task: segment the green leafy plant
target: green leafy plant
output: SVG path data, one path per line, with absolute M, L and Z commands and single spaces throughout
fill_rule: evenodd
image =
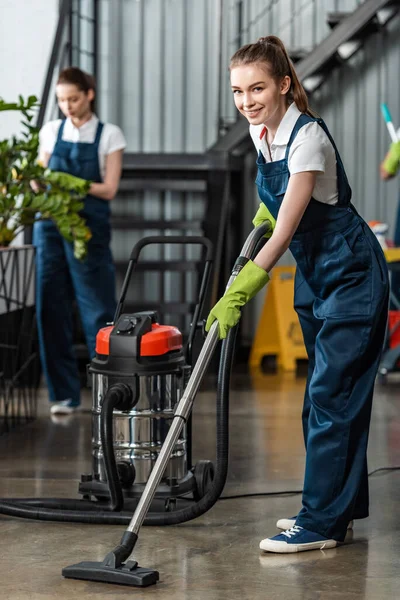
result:
M 15 136 L 0 141 L 0 246 L 7 246 L 24 227 L 30 226 L 38 219 L 52 219 L 63 237 L 74 245 L 74 254 L 76 258 L 83 259 L 87 252 L 87 245 L 91 235 L 84 218 L 79 214 L 84 205 L 82 200 L 89 192 L 90 182 L 65 173 L 53 172 L 46 168 L 38 162 L 39 140 L 39 129 L 32 123 L 38 103 L 36 96 L 29 96 L 26 101 L 21 95 L 18 103 L 7 103 L 0 97 L 0 111 L 19 111 L 22 115 L 23 130 L 19 139 Z M 32 182 L 35 182 L 34 186 L 37 192 L 32 190 Z

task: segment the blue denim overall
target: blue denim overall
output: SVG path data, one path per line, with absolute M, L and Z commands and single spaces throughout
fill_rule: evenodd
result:
M 343 542 L 348 522 L 354 518 L 367 518 L 369 507 L 367 465 L 366 457 L 374 383 L 385 335 L 388 301 L 388 276 L 385 258 L 376 237 L 351 204 L 351 192 L 340 156 L 324 122 L 302 113 L 297 121 L 287 146 L 285 159 L 267 164 L 260 152 L 257 162 L 258 172 L 256 181 L 261 199 L 276 219 L 289 181 L 288 158 L 291 145 L 301 127 L 316 120 L 326 133 L 335 149 L 337 164 L 338 204 L 333 206 L 311 199 L 290 245 L 290 249 L 297 263 L 294 304 L 299 317 L 309 361 L 303 411 L 303 428 L 306 451 L 306 462 L 302 509 L 297 517 L 296 524 L 328 538 Z
M 116 306 L 115 297 L 115 271 L 109 246 L 110 240 L 110 202 L 88 195 L 85 199 L 82 214 L 93 235 L 88 245 L 88 255 L 82 263 L 73 256 L 73 245 L 65 240 L 51 220 L 40 221 L 34 224 L 33 242 L 36 247 L 36 302 L 41 360 L 49 391 L 50 402 L 71 399 L 76 406 L 80 403 L 80 379 L 73 344 L 73 298 L 77 303 L 90 356 L 94 356 L 95 340 L 97 331 L 113 319 Z M 103 124 L 99 122 L 94 143 L 74 143 L 62 140 L 65 119 L 60 126 L 56 143 L 49 162 L 49 168 L 54 171 L 62 171 L 95 182 L 102 182 L 99 166 L 98 151 Z

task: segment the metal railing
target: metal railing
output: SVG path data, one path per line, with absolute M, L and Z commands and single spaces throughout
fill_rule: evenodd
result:
M 97 77 L 98 40 L 99 0 L 61 0 L 59 17 L 40 102 L 41 104 L 37 120 L 37 126 L 41 128 L 45 121 L 57 117 L 58 109 L 54 91 L 58 73 L 68 66 L 77 66 Z

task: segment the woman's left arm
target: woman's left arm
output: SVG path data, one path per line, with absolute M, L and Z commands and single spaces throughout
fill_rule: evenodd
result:
M 96 196 L 105 200 L 112 200 L 116 195 L 119 185 L 122 169 L 122 162 L 123 150 L 118 150 L 107 155 L 105 159 L 105 172 L 104 181 L 101 183 L 92 183 L 89 190 L 89 194 Z
M 257 255 L 253 262 L 260 267 L 269 272 L 288 248 L 304 213 L 311 199 L 316 180 L 317 171 L 308 171 L 294 174 L 290 176 L 286 192 L 280 208 L 276 224 L 272 236 Z

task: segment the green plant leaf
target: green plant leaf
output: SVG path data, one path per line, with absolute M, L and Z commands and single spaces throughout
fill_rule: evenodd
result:
M 7 139 L 0 141 L 0 245 L 8 245 L 21 226 L 31 225 L 35 220 L 48 218 L 53 220 L 63 237 L 74 245 L 74 254 L 80 261 L 87 253 L 87 244 L 91 237 L 91 233 L 80 213 L 84 205 L 82 201 L 88 192 L 92 183 L 65 173 L 52 172 L 38 164 L 39 136 L 39 129 L 32 123 L 35 109 L 40 105 L 36 96 L 30 95 L 26 101 L 21 94 L 18 99 L 19 103 L 7 103 L 0 97 L 0 111 L 19 111 L 24 129 L 20 137 L 14 135 Z M 35 180 L 44 189 L 35 194 L 30 186 L 30 180 Z

